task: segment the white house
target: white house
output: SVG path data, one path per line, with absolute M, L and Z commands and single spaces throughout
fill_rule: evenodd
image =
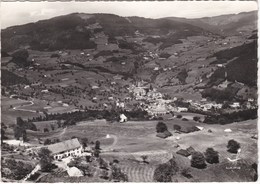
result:
M 123 114 L 120 114 L 120 123 L 126 122 L 127 121 L 127 117 Z
M 49 145 L 47 147 L 51 152 L 51 154 L 55 160 L 71 156 L 80 156 L 82 154 L 83 150 L 82 146 L 79 142 L 77 138 L 73 138 L 75 139 L 68 140 L 61 142 Z
M 225 129 L 224 132 L 225 132 L 229 133 L 233 131 L 230 129 Z
M 240 103 L 238 102 L 234 102 L 234 103 L 229 106 L 235 108 L 236 108 L 240 107 Z

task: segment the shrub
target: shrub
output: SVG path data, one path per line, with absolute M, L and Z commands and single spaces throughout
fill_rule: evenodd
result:
M 190 173 L 190 169 L 188 168 L 184 168 L 181 172 L 181 174 L 185 177 L 189 179 L 193 177 Z
M 200 119 L 200 117 L 196 116 L 194 116 L 193 119 L 195 121 L 199 121 Z
M 232 139 L 233 140 L 229 140 L 228 142 L 227 149 L 228 147 L 228 152 L 233 153 L 237 153 L 238 149 L 240 148 L 240 144 L 236 141 Z
M 200 152 L 195 152 L 192 154 L 191 165 L 191 166 L 199 169 L 202 169 L 206 167 L 206 164 L 204 155 Z
M 60 56 L 60 55 L 56 53 L 55 53 L 51 55 L 51 58 L 56 58 L 54 57 L 59 58 Z
M 156 132 L 158 133 L 162 133 L 168 130 L 167 125 L 166 124 L 162 122 L 158 122 L 156 126 Z
M 112 179 L 113 179 L 120 182 L 120 181 L 127 182 L 128 180 L 128 176 L 124 173 L 121 171 L 121 169 L 115 166 L 112 166 L 111 171 L 112 169 L 112 173 L 111 176 L 112 174 Z
M 51 140 L 50 139 L 46 139 L 44 142 L 44 145 L 48 145 L 51 144 Z
M 95 149 L 100 150 L 100 141 L 97 140 L 95 143 Z
M 213 149 L 214 148 L 207 148 L 206 152 L 204 153 L 206 158 L 206 161 L 211 164 L 215 163 L 219 163 L 219 157 L 218 152 Z
M 184 121 L 190 121 L 186 118 L 181 119 Z
M 170 160 L 166 163 L 161 164 L 155 169 L 153 177 L 155 181 L 160 182 L 172 182 L 172 176 L 178 171 L 178 167 L 174 158 Z
M 178 114 L 180 115 L 175 116 L 180 119 L 181 117 L 182 119 L 182 115 Z

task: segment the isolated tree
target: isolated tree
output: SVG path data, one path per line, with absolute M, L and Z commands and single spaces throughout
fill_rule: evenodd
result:
M 83 148 L 85 149 L 88 145 L 89 141 L 88 143 L 88 138 L 82 138 L 81 140 Z
M 24 142 L 28 141 L 27 136 L 27 134 L 26 129 L 23 129 L 22 136 Z
M 100 153 L 100 150 L 99 149 L 95 149 L 93 155 L 94 153 L 94 156 L 98 158 Z
M 174 157 L 171 159 L 166 163 L 161 164 L 156 168 L 154 172 L 153 179 L 158 182 L 172 182 L 172 176 L 176 174 L 177 173 L 179 169 L 176 162 Z
M 156 126 L 156 132 L 158 133 L 162 133 L 168 130 L 167 125 L 166 124 L 162 122 L 158 122 Z
M 212 148 L 207 148 L 206 152 L 203 154 L 205 154 L 205 158 L 207 162 L 211 164 L 215 163 L 219 163 L 219 155 L 217 151 L 216 151 Z
M 16 140 L 18 140 L 22 137 L 25 142 L 27 140 L 26 131 L 24 127 L 22 127 L 15 125 L 14 128 L 14 136 Z
M 191 165 L 191 166 L 197 168 L 202 169 L 206 167 L 206 164 L 204 155 L 200 152 L 195 152 L 192 154 Z
M 25 123 L 21 117 L 17 117 L 16 120 L 16 125 L 20 127 L 25 127 L 26 124 Z
M 100 150 L 100 141 L 97 140 L 95 143 L 95 149 Z
M 240 144 L 236 141 L 232 139 L 233 140 L 229 140 L 228 143 L 227 147 L 228 151 L 228 152 L 233 153 L 237 153 L 238 149 L 240 148 Z
M 40 157 L 40 162 L 41 170 L 44 172 L 50 172 L 52 169 L 52 161 L 53 159 L 51 155 L 51 151 L 49 149 L 45 148 L 41 148 L 38 153 L 39 159 Z
M 44 145 L 48 145 L 51 144 L 51 140 L 50 139 L 46 139 L 44 142 Z

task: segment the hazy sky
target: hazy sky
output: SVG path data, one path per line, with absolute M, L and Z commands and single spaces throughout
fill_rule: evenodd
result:
M 196 18 L 208 16 L 214 16 L 218 15 L 235 13 L 252 11 L 258 9 L 258 4 L 254 1 L 213 1 L 198 2 L 180 1 L 179 2 L 173 1 L 172 2 L 167 1 L 163 2 L 1 2 L 1 27 L 5 28 L 10 26 L 23 24 L 31 22 L 35 22 L 39 20 L 51 18 L 59 15 L 63 15 L 76 12 L 89 13 L 111 13 L 123 16 L 140 16 L 150 18 L 155 18 L 168 17 L 172 16 L 177 17 Z

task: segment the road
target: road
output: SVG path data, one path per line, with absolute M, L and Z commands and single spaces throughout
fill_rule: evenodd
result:
M 34 100 L 32 97 L 30 101 L 27 102 L 31 103 L 26 105 L 21 105 L 14 107 L 13 106 L 13 110 L 25 111 L 30 112 L 36 113 L 36 111 L 34 110 L 19 108 L 22 107 L 26 107 L 34 105 L 33 99 Z

